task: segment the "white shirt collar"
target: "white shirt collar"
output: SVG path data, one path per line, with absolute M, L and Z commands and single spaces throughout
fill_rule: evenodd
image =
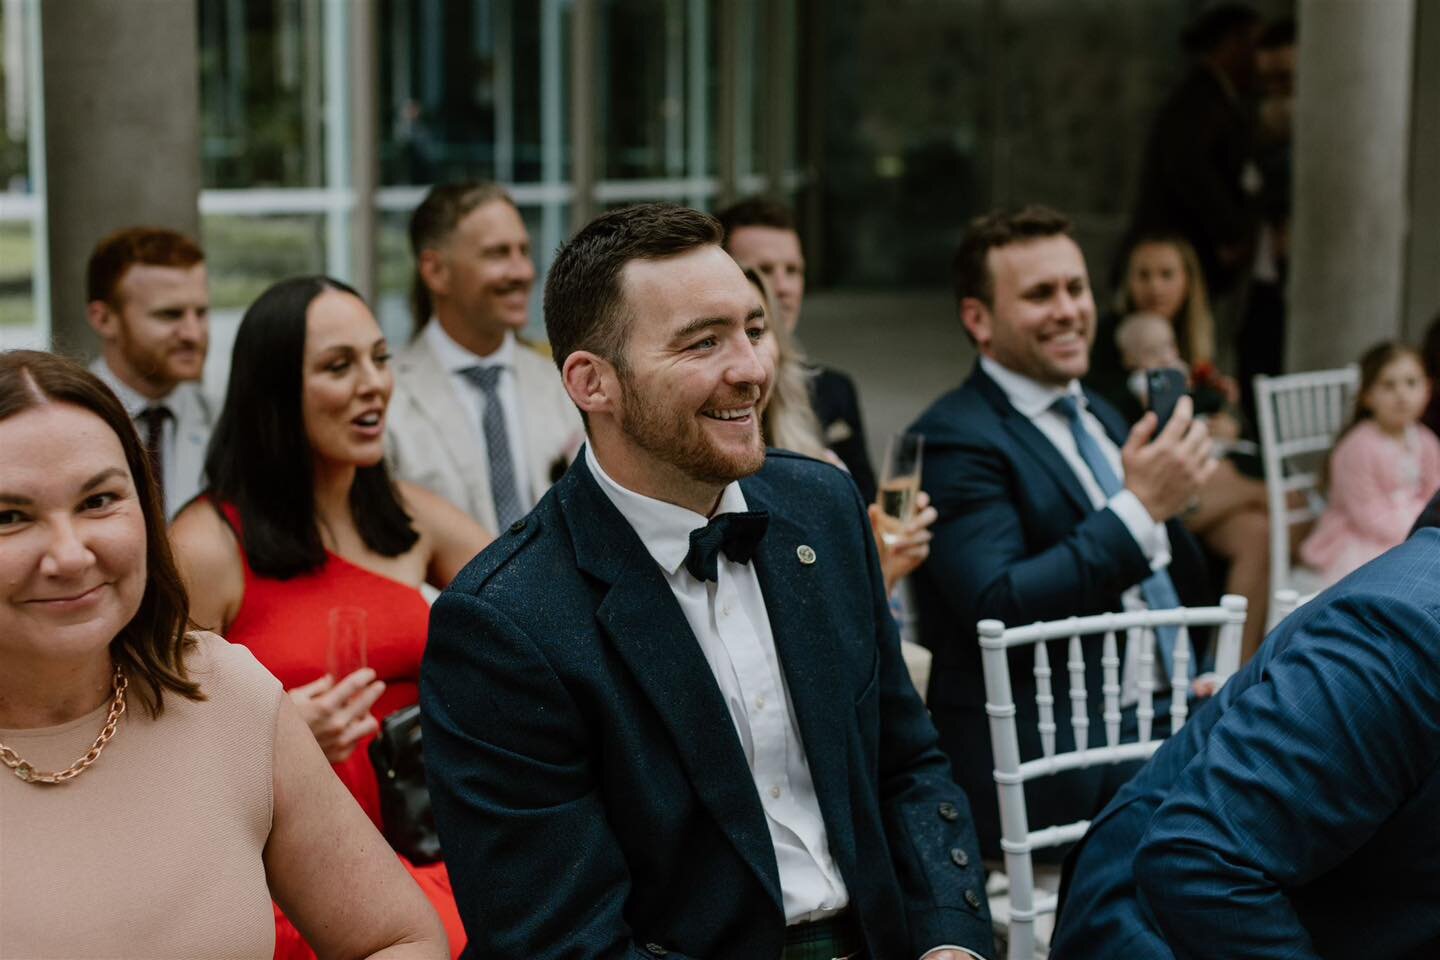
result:
M 102 356 L 92 364 L 91 369 L 115 394 L 126 411 L 132 419 L 152 405 L 165 404 L 171 408 L 172 413 L 176 413 L 174 406 L 181 384 L 164 397 L 152 399 L 143 395 L 124 382 L 110 367 Z
M 424 328 L 423 335 L 444 370 L 452 374 L 469 367 L 497 365 L 507 367 L 513 367 L 515 344 L 514 332 L 507 330 L 499 348 L 489 356 L 480 356 L 467 349 L 454 340 L 442 327 L 438 320 L 432 317 Z
M 622 486 L 610 477 L 600 465 L 589 442 L 584 447 L 586 464 L 602 490 L 634 530 L 647 550 L 668 576 L 676 574 L 689 552 L 691 531 L 704 527 L 710 519 L 686 508 L 637 493 Z M 714 514 L 745 512 L 748 508 L 738 482 L 731 481 L 723 490 Z
M 1078 380 L 1071 380 L 1064 388 L 1047 385 L 1010 370 L 991 358 L 982 355 L 980 359 L 981 367 L 1002 390 L 1013 407 L 1030 420 L 1049 410 L 1060 396 L 1069 395 L 1075 398 L 1081 410 L 1087 409 L 1086 399 Z

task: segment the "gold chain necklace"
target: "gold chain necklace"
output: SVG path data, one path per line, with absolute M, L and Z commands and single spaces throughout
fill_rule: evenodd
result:
M 122 668 L 117 664 L 112 680 L 114 692 L 105 724 L 88 752 L 63 771 L 52 773 L 39 771 L 4 744 L 0 742 L 0 762 L 11 769 L 20 780 L 30 783 L 51 785 L 64 783 L 80 775 L 96 761 L 115 734 L 118 722 L 126 711 L 125 693 L 129 683 Z

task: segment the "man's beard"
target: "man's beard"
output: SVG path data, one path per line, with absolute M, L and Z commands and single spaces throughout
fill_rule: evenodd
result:
M 755 397 L 754 429 L 755 443 L 744 453 L 731 453 L 719 449 L 690 414 L 657 402 L 626 374 L 620 374 L 624 400 L 620 424 L 623 431 L 635 444 L 656 459 L 672 466 L 696 481 L 714 484 L 725 484 L 754 474 L 764 465 L 765 451 L 759 428 L 759 399 Z

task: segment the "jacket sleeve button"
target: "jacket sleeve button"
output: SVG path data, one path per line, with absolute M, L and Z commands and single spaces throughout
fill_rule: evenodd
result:
M 938 808 L 938 814 L 944 820 L 950 822 L 956 822 L 959 818 L 959 813 L 955 805 L 949 802 L 942 802 Z
M 669 951 L 660 945 L 654 942 L 645 944 L 645 950 L 654 956 L 659 957 L 663 957 L 668 955 Z
M 950 850 L 950 855 L 952 862 L 959 867 L 963 868 L 968 866 L 969 862 L 969 857 L 965 850 L 957 847 Z
M 981 905 L 980 899 L 976 892 L 972 889 L 967 889 L 964 895 L 964 899 L 969 906 L 974 909 L 979 909 Z

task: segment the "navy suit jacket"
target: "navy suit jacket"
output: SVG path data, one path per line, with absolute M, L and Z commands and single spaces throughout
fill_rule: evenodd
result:
M 435 603 L 422 675 L 423 732 L 435 814 L 472 958 L 627 958 L 663 955 L 710 960 L 779 958 L 785 922 L 773 847 L 750 770 L 714 676 L 658 566 L 579 458 L 530 514 L 478 556 Z M 888 608 L 870 529 L 853 484 L 835 467 L 772 450 L 762 471 L 741 483 L 748 506 L 771 514 L 755 565 L 834 857 L 875 960 L 915 960 L 924 949 L 947 943 L 994 955 L 982 869 L 965 795 L 953 784 L 933 727 L 908 677 Z
M 1011 626 L 1122 610 L 1121 594 L 1151 575 L 1149 562 L 1121 519 L 1112 510 L 1096 510 L 1072 469 L 1047 437 L 1012 406 L 1001 389 L 978 364 L 963 386 L 941 397 L 909 429 L 925 436 L 922 485 L 939 512 L 929 558 L 914 578 L 921 642 L 934 653 L 927 701 L 959 782 L 971 799 L 984 855 L 998 858 L 1000 830 L 976 623 L 994 617 Z M 1071 771 L 1026 787 L 1032 827 L 1087 817 L 1098 811 L 1134 768 Z M 1172 555 L 1169 571 L 1184 604 L 1212 602 L 1202 553 L 1182 524 L 1167 523 Z M 1032 651 L 1018 648 L 1009 658 L 1023 760 L 1040 756 Z M 1059 750 L 1074 745 L 1068 706 L 1069 672 L 1055 668 L 1052 680 Z M 1100 636 L 1085 640 L 1092 738 L 1100 730 Z M 1108 404 L 1087 389 L 1089 407 L 1115 442 L 1123 446 L 1129 427 Z M 1049 646 L 1052 666 L 1066 662 L 1066 643 L 1058 640 Z
M 1201 958 L 1432 958 L 1440 956 L 1440 572 L 1440 530 L 1425 529 L 1300 608 L 1268 637 L 1253 660 L 1160 749 L 1095 822 L 1077 849 L 1052 958 Z

